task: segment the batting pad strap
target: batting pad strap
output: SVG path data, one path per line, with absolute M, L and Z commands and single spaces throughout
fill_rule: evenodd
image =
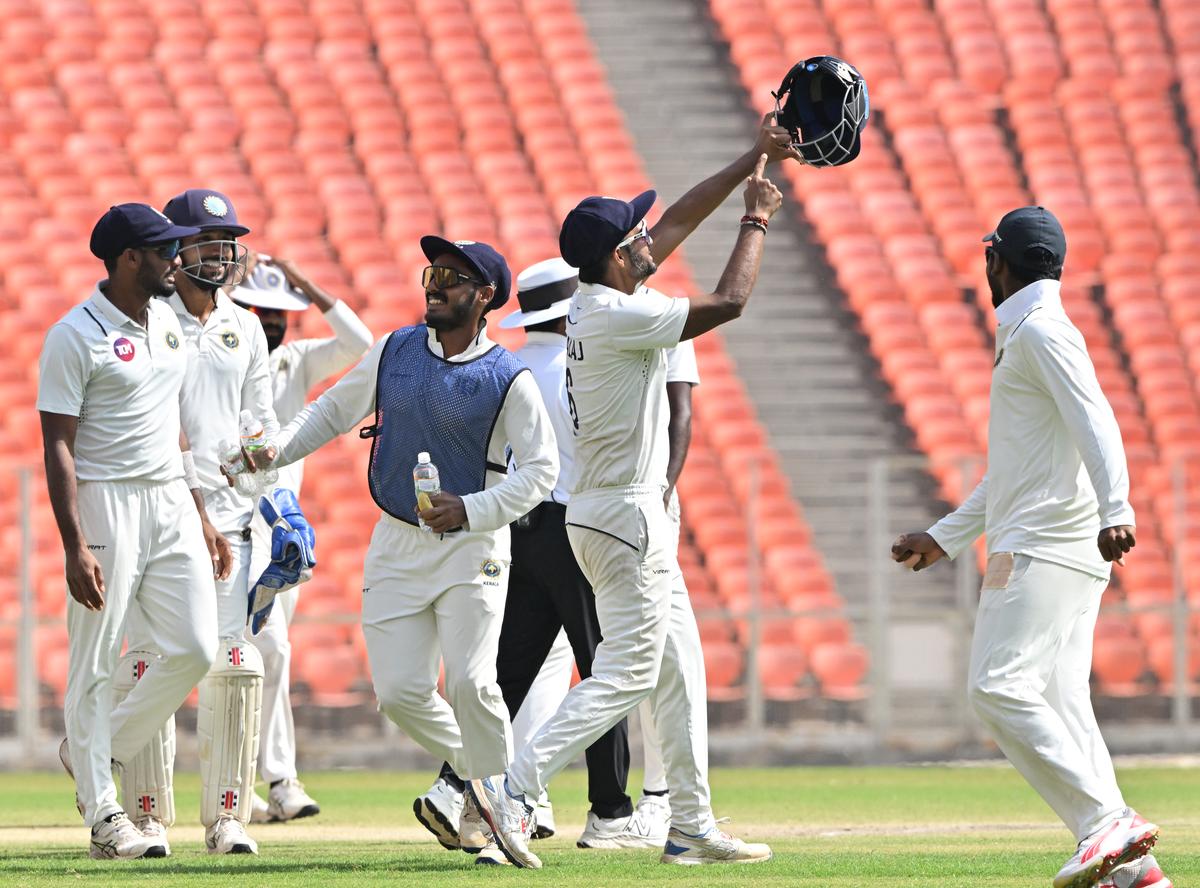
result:
M 200 483 L 192 452 L 190 450 L 181 452 L 185 482 L 189 489 L 200 489 Z
M 250 818 L 260 729 L 263 676 L 263 661 L 257 647 L 243 639 L 222 639 L 212 668 L 200 685 L 197 724 L 201 770 L 201 821 L 207 828 L 223 816 L 231 816 L 246 824 Z

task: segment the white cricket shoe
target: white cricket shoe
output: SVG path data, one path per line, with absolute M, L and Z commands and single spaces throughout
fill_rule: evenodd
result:
M 443 778 L 439 777 L 427 792 L 413 802 L 413 810 L 418 821 L 430 831 L 441 845 L 448 850 L 457 850 L 460 846 L 458 826 L 462 816 L 464 795 Z
M 669 831 L 660 862 L 681 865 L 698 865 L 728 863 L 745 864 L 765 862 L 773 857 L 770 847 L 761 843 L 747 843 L 722 831 L 714 826 L 700 836 L 692 836 L 672 827 Z
M 489 845 L 496 846 L 487 833 L 487 827 L 477 806 L 469 793 L 462 793 L 463 804 L 458 829 L 459 848 L 463 851 L 470 854 L 481 854 Z
M 145 837 L 152 839 L 164 849 L 163 857 L 170 856 L 171 852 L 167 836 L 167 826 L 155 816 L 149 815 L 138 820 L 135 825 Z
M 475 860 L 475 865 L 502 866 L 510 866 L 512 865 L 505 855 L 499 849 L 495 842 L 491 841 L 484 848 L 480 850 Z
M 552 804 L 549 799 L 547 791 L 543 791 L 539 797 L 535 809 L 535 827 L 532 838 L 538 840 L 552 837 L 556 831 L 556 827 Z
M 142 834 L 123 811 L 118 811 L 93 826 L 91 832 L 90 857 L 94 859 L 119 859 L 160 858 L 166 856 L 167 852 L 162 843 Z
M 491 777 L 471 780 L 467 785 L 499 848 L 514 866 L 525 868 L 541 868 L 541 861 L 528 847 L 534 827 L 534 808 L 526 800 L 524 794 L 512 794 L 508 787 L 507 773 Z
M 668 795 L 649 795 L 643 794 L 635 806 L 635 813 L 650 828 L 651 832 L 658 840 L 660 844 L 665 843 L 670 826 L 671 818 L 671 812 Z
M 1099 888 L 1173 888 L 1172 882 L 1166 877 L 1152 854 L 1148 854 L 1141 858 L 1114 869 L 1111 874 L 1099 883 Z
M 61 763 L 68 774 L 74 781 L 74 774 L 69 754 L 68 739 L 64 737 L 58 749 L 58 753 Z M 76 792 L 75 799 L 75 803 L 78 811 L 81 817 L 85 817 L 85 810 L 80 796 Z
M 205 838 L 207 850 L 211 854 L 258 854 L 257 844 L 247 833 L 241 821 L 229 815 L 221 815 L 213 825 L 207 828 Z
M 283 822 L 313 816 L 320 812 L 320 806 L 306 792 L 303 784 L 297 778 L 286 778 L 271 786 L 268 797 L 268 814 L 270 822 Z
M 256 791 L 252 793 L 252 800 L 251 823 L 261 824 L 270 822 L 269 803 Z
M 1111 871 L 1146 855 L 1156 842 L 1159 830 L 1157 826 L 1146 821 L 1132 809 L 1126 808 L 1125 812 L 1080 842 L 1076 852 L 1061 869 L 1053 881 L 1054 888 L 1095 888 Z
M 662 847 L 666 838 L 665 830 L 655 836 L 654 823 L 643 818 L 639 811 L 635 810 L 630 816 L 615 818 L 602 818 L 589 811 L 584 829 L 576 844 L 579 849 L 602 849 Z

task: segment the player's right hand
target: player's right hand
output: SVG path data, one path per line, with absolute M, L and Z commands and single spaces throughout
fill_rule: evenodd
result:
M 891 547 L 891 555 L 894 561 L 902 563 L 914 571 L 923 570 L 945 557 L 946 553 L 932 536 L 927 531 L 900 535 Z
M 768 154 L 764 153 L 759 156 L 755 169 L 747 179 L 747 184 L 744 196 L 746 211 L 748 215 L 770 218 L 777 212 L 782 203 L 782 193 L 770 180 L 765 177 L 765 167 L 768 161 Z
M 202 529 L 204 537 L 213 565 L 214 578 L 218 580 L 225 580 L 230 574 L 233 562 L 233 556 L 231 547 L 227 539 L 206 519 L 202 519 Z
M 254 472 L 270 468 L 278 456 L 278 448 L 271 443 L 265 446 L 252 451 L 242 448 L 243 459 L 248 470 Z
M 104 607 L 105 586 L 102 569 L 98 561 L 86 547 L 81 547 L 77 551 L 67 553 L 65 571 L 69 591 L 73 598 L 89 610 L 98 611 Z

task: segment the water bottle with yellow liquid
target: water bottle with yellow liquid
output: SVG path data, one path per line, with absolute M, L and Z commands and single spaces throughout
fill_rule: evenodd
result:
M 432 507 L 431 498 L 440 492 L 440 481 L 437 467 L 431 462 L 431 458 L 429 452 L 419 452 L 418 457 L 418 462 L 413 471 L 413 475 L 418 509 L 423 511 Z M 418 517 L 418 522 L 421 529 L 426 532 L 432 532 L 430 527 Z

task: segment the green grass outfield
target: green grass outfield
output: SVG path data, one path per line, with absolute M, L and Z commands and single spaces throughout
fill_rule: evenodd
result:
M 732 819 L 725 827 L 741 837 L 771 842 L 776 859 L 754 866 L 671 867 L 658 864 L 656 851 L 580 851 L 573 846 L 585 816 L 583 772 L 571 771 L 558 777 L 552 789 L 560 833 L 534 846 L 546 866 L 540 871 L 476 867 L 465 854 L 444 851 L 414 822 L 411 801 L 432 782 L 429 774 L 349 771 L 306 775 L 308 788 L 324 807 L 321 816 L 297 823 L 254 827 L 262 856 L 213 858 L 203 852 L 195 775 L 181 775 L 177 808 L 181 819 L 171 833 L 173 856 L 164 860 L 126 862 L 92 861 L 86 856 L 87 835 L 74 810 L 70 784 L 63 774 L 0 774 L 0 886 L 88 885 L 93 886 L 170 885 L 251 888 L 396 885 L 437 886 L 538 884 L 543 886 L 710 885 L 965 888 L 1045 888 L 1072 849 L 1072 838 L 1010 767 L 912 767 L 886 768 L 720 769 L 712 775 L 717 814 Z M 1177 888 L 1200 887 L 1200 770 L 1151 766 L 1121 771 L 1127 800 L 1163 828 L 1157 856 Z

